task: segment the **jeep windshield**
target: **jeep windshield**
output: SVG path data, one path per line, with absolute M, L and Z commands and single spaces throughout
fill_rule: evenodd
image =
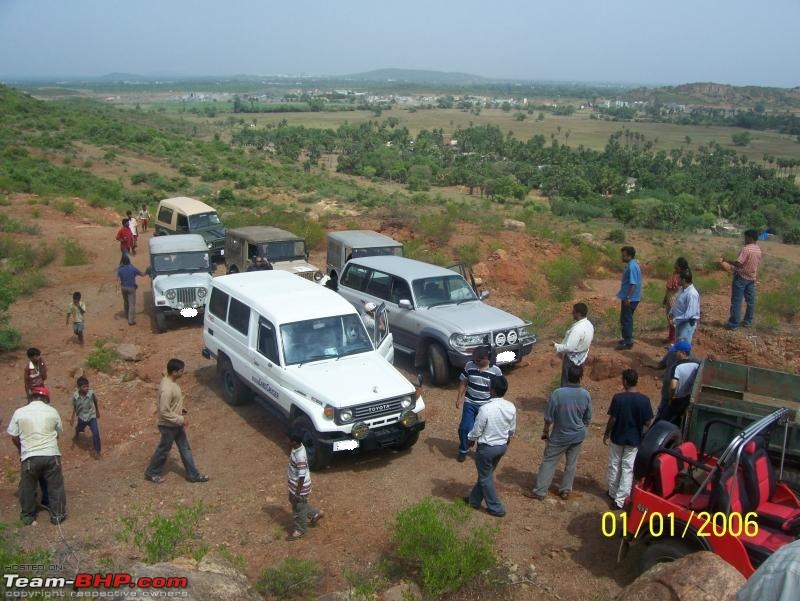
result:
M 373 347 L 362 322 L 357 313 L 309 320 L 287 324 L 280 326 L 285 361 L 286 365 L 300 364 L 323 359 L 335 359 L 345 356 L 372 351 Z
M 209 271 L 209 256 L 207 252 L 184 252 L 182 253 L 170 253 L 153 255 L 152 261 L 154 270 L 156 274 L 161 274 L 174 272 Z
M 439 305 L 457 303 L 473 300 L 478 300 L 473 290 L 461 276 L 455 274 L 414 280 L 412 284 L 414 294 L 418 307 L 433 307 Z
M 390 247 L 380 247 L 354 248 L 352 251 L 352 258 L 360 258 L 374 256 L 396 256 L 403 257 L 403 247 L 399 246 L 392 246 Z
M 277 262 L 297 260 L 305 260 L 305 244 L 303 240 L 291 240 L 287 241 L 276 241 L 261 246 L 262 256 L 267 258 L 270 262 Z
M 221 225 L 221 222 L 216 212 L 208 212 L 210 213 L 205 213 L 189 216 L 189 222 L 190 230 L 193 231 L 210 228 L 212 227 Z

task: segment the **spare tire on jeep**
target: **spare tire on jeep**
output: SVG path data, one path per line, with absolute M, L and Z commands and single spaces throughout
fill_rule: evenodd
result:
M 679 427 L 667 421 L 662 420 L 655 423 L 647 432 L 643 437 L 636 456 L 633 470 L 635 479 L 639 479 L 647 475 L 650 471 L 652 466 L 652 462 L 657 452 L 663 449 L 670 449 L 675 447 L 681 443 L 682 439 Z

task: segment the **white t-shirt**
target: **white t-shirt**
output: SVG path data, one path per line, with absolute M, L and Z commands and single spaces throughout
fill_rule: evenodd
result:
M 21 461 L 37 456 L 61 456 L 57 441 L 58 434 L 62 431 L 62 422 L 58 411 L 50 405 L 38 400 L 34 400 L 27 405 L 16 410 L 9 423 L 7 431 L 9 435 L 20 438 L 21 446 Z
M 137 222 L 136 218 L 130 216 L 129 221 L 129 226 L 128 226 L 134 236 L 138 235 L 137 234 Z
M 677 365 L 672 378 L 678 382 L 674 395 L 675 398 L 681 398 L 689 396 L 700 364 L 693 362 L 687 362 Z

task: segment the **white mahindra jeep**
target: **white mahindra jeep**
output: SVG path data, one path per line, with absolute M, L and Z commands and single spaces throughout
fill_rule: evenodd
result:
M 268 409 L 276 410 L 286 422 L 304 432 L 304 441 L 312 470 L 326 467 L 335 452 L 383 447 L 406 449 L 415 444 L 425 424 L 420 415 L 425 406 L 418 389 L 391 365 L 392 337 L 383 307 L 377 309 L 374 330 L 370 335 L 355 308 L 335 292 L 287 272 L 274 270 L 225 275 L 214 279 L 203 331 L 203 355 L 216 360 L 225 400 L 232 405 L 242 404 L 254 398 Z
M 210 261 L 207 244 L 200 234 L 180 234 L 171 236 L 160 236 L 151 238 L 149 242 L 150 262 L 147 272 L 151 279 L 153 302 L 153 313 L 156 329 L 160 332 L 167 330 L 167 316 L 195 317 L 204 311 L 211 285 L 213 265 Z

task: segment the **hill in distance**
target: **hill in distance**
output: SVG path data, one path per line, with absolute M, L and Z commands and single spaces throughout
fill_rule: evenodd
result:
M 737 86 L 708 82 L 702 82 L 653 88 L 639 88 L 632 90 L 628 94 L 632 99 L 658 101 L 664 103 L 671 102 L 690 105 L 715 106 L 722 108 L 732 107 L 745 108 L 752 108 L 759 104 L 763 104 L 765 108 L 776 110 L 790 110 L 800 108 L 800 87 L 790 88 L 782 88 L 751 86 Z

